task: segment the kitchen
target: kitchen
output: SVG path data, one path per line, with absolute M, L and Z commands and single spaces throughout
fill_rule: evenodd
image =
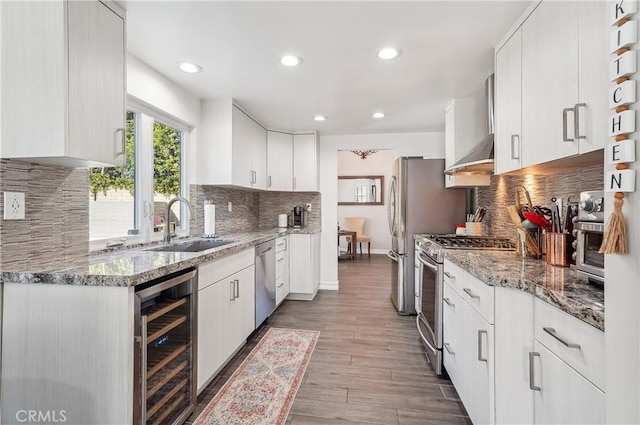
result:
M 312 129 L 316 130 L 316 186 L 310 190 L 281 195 L 275 193 L 229 191 L 231 184 L 222 177 L 227 153 L 203 142 L 199 138 L 215 138 L 216 126 L 208 119 L 203 121 L 202 114 L 208 111 L 211 117 L 225 118 L 225 114 L 234 114 L 234 106 L 228 101 L 204 100 L 189 93 L 195 90 L 184 76 L 178 76 L 177 71 L 160 73 L 150 66 L 151 58 L 137 58 L 131 54 L 126 57 L 127 94 L 140 112 L 151 112 L 152 106 L 178 121 L 189 130 L 188 147 L 185 152 L 186 178 L 190 200 L 199 199 L 192 204 L 194 215 L 192 235 L 200 235 L 204 230 L 203 206 L 206 199 L 216 198 L 219 232 L 224 230 L 224 223 L 232 219 L 246 220 L 235 224 L 240 227 L 248 221 L 233 212 L 244 212 L 255 221 L 266 220 L 273 227 L 277 226 L 270 205 L 282 206 L 280 213 L 286 213 L 295 205 L 311 203 L 309 218 L 319 231 L 301 236 L 308 239 L 305 249 L 319 251 L 318 264 L 309 263 L 309 270 L 313 269 L 314 282 L 310 288 L 301 288 L 298 293 L 300 299 L 311 298 L 319 290 L 339 290 L 337 258 L 335 258 L 336 234 L 334 230 L 337 216 L 335 185 L 337 173 L 335 155 L 338 150 L 366 148 L 394 149 L 398 156 L 444 157 L 443 116 L 445 106 L 455 98 L 465 98 L 482 90 L 482 82 L 493 70 L 493 53 L 488 51 L 478 69 L 458 79 L 461 86 L 457 91 L 448 91 L 451 95 L 444 104 L 432 106 L 431 112 L 417 108 L 423 117 L 431 117 L 437 130 L 429 130 L 427 126 L 413 127 L 409 126 L 393 131 L 378 130 L 382 124 L 361 124 L 356 134 L 344 128 L 331 130 L 332 123 L 340 121 L 339 114 L 317 111 L 328 115 L 328 119 L 322 124 L 298 121 L 287 126 L 282 118 L 273 121 L 277 129 L 292 136 Z M 2 243 L 0 250 L 3 272 L 25 271 L 25 268 L 7 269 L 7 263 L 18 266 L 47 260 L 52 263 L 66 261 L 86 254 L 90 248 L 86 234 L 88 225 L 88 200 L 82 197 L 87 191 L 82 169 L 72 169 L 67 165 L 74 165 L 65 158 L 83 157 L 86 152 L 55 151 L 53 141 L 43 154 L 36 155 L 41 147 L 26 140 L 22 151 L 11 151 L 6 141 L 15 139 L 22 140 L 21 132 L 34 132 L 29 135 L 30 140 L 41 140 L 42 127 L 56 135 L 56 142 L 65 149 L 65 125 L 58 119 L 37 126 L 33 125 L 33 112 L 28 102 L 18 102 L 19 96 L 38 100 L 43 90 L 49 90 L 38 68 L 12 69 L 10 51 L 11 43 L 3 33 L 2 106 L 2 158 L 22 158 L 23 161 L 4 160 L 0 169 L 2 192 L 26 192 L 26 212 L 28 220 L 2 221 L 0 232 Z M 640 321 L 638 315 L 640 299 L 637 284 L 640 267 L 635 253 L 640 243 L 637 221 L 632 219 L 639 216 L 638 198 L 634 193 L 628 193 L 624 201 L 623 211 L 627 221 L 629 255 L 606 255 L 606 280 L 611 283 L 605 286 L 607 332 L 604 337 L 606 379 L 606 423 L 639 423 L 640 419 L 638 409 L 640 373 L 639 357 Z M 561 164 L 543 171 L 545 177 L 522 177 L 523 184 L 531 189 L 536 203 L 547 203 L 532 189 L 533 181 L 552 189 L 570 179 L 591 181 L 594 164 L 588 166 L 572 164 Z M 532 12 L 534 5 L 522 4 L 510 10 L 507 16 L 498 15 L 496 8 L 492 11 L 502 26 L 493 30 L 491 48 L 506 46 L 510 37 Z M 134 11 L 143 6 L 135 2 L 123 2 L 122 7 L 127 10 L 127 46 L 131 49 L 137 43 L 137 55 L 162 55 L 152 49 L 149 39 L 153 37 L 136 33 L 133 28 L 137 23 L 142 29 L 144 17 Z M 489 202 L 491 210 L 487 219 L 497 221 L 504 209 L 499 206 L 509 204 L 514 192 L 508 191 L 509 200 L 493 198 L 477 188 L 479 202 Z M 17 78 L 14 74 L 22 74 L 25 80 L 40 81 L 42 85 L 32 84 L 35 90 L 16 93 L 5 81 L 10 77 Z M 547 162 L 551 148 L 526 145 L 534 151 L 526 152 L 523 138 L 523 157 L 536 158 L 530 164 Z M 497 175 L 491 178 L 492 187 L 506 182 L 510 185 L 521 177 Z M 531 99 L 555 111 L 558 106 L 545 104 L 551 99 L 526 97 L 523 90 L 522 106 L 523 110 Z M 24 165 L 39 164 L 38 160 L 24 161 L 37 156 L 59 157 L 56 165 Z M 186 31 L 184 17 L 179 15 L 168 33 Z M 483 8 L 482 3 L 473 2 L 457 5 L 480 15 Z M 403 50 L 397 61 L 412 61 L 415 56 L 409 47 L 401 46 Z M 585 85 L 599 89 L 605 95 L 612 85 L 608 80 Z M 237 96 L 239 104 L 258 114 L 261 109 L 259 104 L 243 103 L 243 96 Z M 3 30 L 19 31 L 19 28 L 8 28 L 7 5 L 2 7 Z M 51 95 L 53 99 L 64 98 L 65 85 L 59 84 Z M 613 196 L 608 192 L 605 197 L 605 210 L 609 215 L 613 208 Z M 544 66 L 541 61 L 540 67 L 522 68 L 522 75 L 529 71 L 543 76 Z M 147 6 L 144 12 L 152 15 L 170 5 Z M 497 137 L 500 138 L 501 113 L 498 98 L 497 115 Z M 299 70 L 311 69 L 313 59 L 304 60 Z M 533 89 L 542 96 L 545 89 L 557 91 L 558 87 L 551 86 Z M 537 37 L 530 41 L 535 44 L 545 39 L 545 33 L 538 31 Z M 242 17 L 255 4 L 246 4 L 238 13 Z M 568 31 L 559 33 L 575 42 L 578 37 Z M 605 19 L 603 31 L 608 44 L 609 21 Z M 544 15 L 533 14 L 529 24 L 534 25 Z M 371 68 L 381 67 L 374 55 L 371 61 Z M 203 66 L 203 73 L 194 77 L 199 78 L 215 66 Z M 497 68 L 497 92 L 500 97 L 500 73 Z M 9 276 L 3 275 L 5 295 L 7 290 Z M 522 119 L 523 134 L 531 121 Z M 532 135 L 545 129 L 528 127 Z M 110 102 L 124 104 L 124 95 Z M 308 5 L 321 16 L 319 5 Z M 119 325 L 128 332 L 128 321 Z M 604 164 L 605 170 L 613 170 L 615 166 Z M 212 188 L 217 184 L 226 185 L 223 189 Z M 559 74 L 560 85 L 567 76 Z M 44 196 L 52 193 L 56 195 L 54 200 Z M 217 23 L 226 30 L 232 31 L 221 22 Z M 180 58 L 170 58 L 171 66 Z M 637 170 L 637 164 L 631 163 L 629 168 Z M 469 50 L 459 55 L 474 55 Z M 527 164 L 523 162 L 516 168 L 524 168 Z M 562 110 L 568 105 L 560 105 L 560 118 Z M 605 120 L 610 115 L 608 110 L 604 114 Z M 545 138 L 547 134 L 540 134 L 535 137 Z M 207 100 L 217 96 L 202 96 Z M 388 119 L 393 119 L 394 113 L 389 113 Z M 630 108 L 634 110 L 638 107 L 631 103 Z M 268 109 L 279 110 L 275 105 Z M 215 260 L 213 253 L 208 260 Z M 258 205 L 257 212 L 251 206 Z

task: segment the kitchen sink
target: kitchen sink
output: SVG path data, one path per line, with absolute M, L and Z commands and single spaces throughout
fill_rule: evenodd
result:
M 148 251 L 165 252 L 198 252 L 206 250 L 223 246 L 235 242 L 228 240 L 199 240 L 199 241 L 183 243 L 182 244 L 166 245 L 156 248 L 148 249 Z

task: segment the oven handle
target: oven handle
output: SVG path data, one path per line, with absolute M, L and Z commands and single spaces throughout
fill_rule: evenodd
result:
M 424 342 L 433 352 L 439 351 L 435 348 L 433 346 L 428 340 L 423 333 L 420 327 L 420 319 L 419 315 L 417 316 L 416 317 L 416 323 L 418 331 L 421 337 L 421 338 Z
M 421 264 L 422 264 L 433 271 L 435 273 L 437 273 L 437 267 L 431 263 L 428 259 L 420 253 L 418 253 L 418 256 L 417 256 Z

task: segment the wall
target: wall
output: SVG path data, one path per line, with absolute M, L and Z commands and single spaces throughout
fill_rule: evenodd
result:
M 371 237 L 371 253 L 382 254 L 388 252 L 391 246 L 391 238 L 388 230 L 387 209 L 387 187 L 391 177 L 392 163 L 396 156 L 394 150 L 381 150 L 369 156 L 364 160 L 349 151 L 337 151 L 338 171 L 338 176 L 369 175 L 384 175 L 382 192 L 383 205 L 351 206 L 338 205 L 337 210 L 339 224 L 344 225 L 344 217 L 362 217 L 366 218 L 364 233 Z M 345 238 L 340 238 L 341 248 L 346 248 Z M 363 243 L 363 253 L 366 253 L 367 246 Z
M 336 249 L 337 245 L 337 223 L 338 219 L 337 204 L 337 177 L 338 173 L 337 158 L 339 150 L 364 149 L 386 149 L 393 150 L 395 157 L 402 156 L 423 156 L 429 158 L 444 158 L 444 133 L 435 132 L 431 133 L 408 133 L 320 136 L 320 190 L 322 194 L 322 228 L 326 230 L 322 232 L 321 249 L 321 266 L 320 289 L 339 289 Z
M 308 227 L 319 229 L 321 218 L 321 197 L 319 192 L 261 192 L 214 186 L 190 185 L 189 190 L 189 197 L 193 212 L 193 216 L 190 222 L 190 234 L 197 235 L 204 233 L 204 200 L 210 200 L 216 207 L 216 233 L 222 236 L 228 233 L 244 232 L 261 229 L 273 229 L 277 227 L 277 215 L 283 213 L 290 213 L 294 205 L 312 203 L 312 209 L 308 216 Z M 232 202 L 232 211 L 228 212 L 228 202 Z
M 0 192 L 9 191 L 21 192 L 25 194 L 25 220 L 0 220 L 0 269 L 5 270 L 45 269 L 70 259 L 80 259 L 88 254 L 89 217 L 88 212 L 88 170 L 46 165 L 40 165 L 10 160 L 0 160 Z M 3 197 L 0 197 L 0 218 L 4 212 Z
M 590 167 L 562 172 L 551 175 L 542 175 L 510 176 L 500 175 L 491 177 L 491 186 L 472 189 L 475 193 L 473 207 L 474 209 L 480 206 L 487 208 L 483 227 L 485 234 L 497 237 L 507 237 L 515 240 L 515 229 L 506 211 L 506 206 L 515 204 L 515 197 L 516 187 L 525 186 L 530 194 L 533 205 L 550 207 L 552 197 L 562 198 L 566 201 L 567 197 L 571 197 L 571 202 L 578 201 L 580 192 L 588 190 L 603 190 L 603 165 L 598 165 Z M 525 202 L 525 194 L 521 191 L 521 205 Z

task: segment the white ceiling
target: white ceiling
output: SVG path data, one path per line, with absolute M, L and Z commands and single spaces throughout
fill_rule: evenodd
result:
M 385 1 L 381 2 L 351 1 L 225 2 L 203 1 L 123 1 L 119 3 L 127 10 L 127 44 L 130 52 L 199 98 L 233 97 L 267 127 L 296 131 L 316 130 L 321 134 L 351 134 L 440 131 L 444 129 L 444 110 L 451 99 L 480 94 L 485 79 L 493 71 L 493 48 L 529 3 L 525 1 Z M 388 45 L 400 48 L 402 52 L 398 58 L 388 61 L 377 59 L 376 51 Z M 192 61 L 203 67 L 203 73 L 188 76 L 177 69 L 177 62 Z M 287 68 L 279 63 L 283 54 L 294 54 L 303 58 L 302 66 Z M 388 115 L 375 121 L 370 114 L 381 110 Z M 313 121 L 313 115 L 327 115 L 327 121 L 320 123 Z

